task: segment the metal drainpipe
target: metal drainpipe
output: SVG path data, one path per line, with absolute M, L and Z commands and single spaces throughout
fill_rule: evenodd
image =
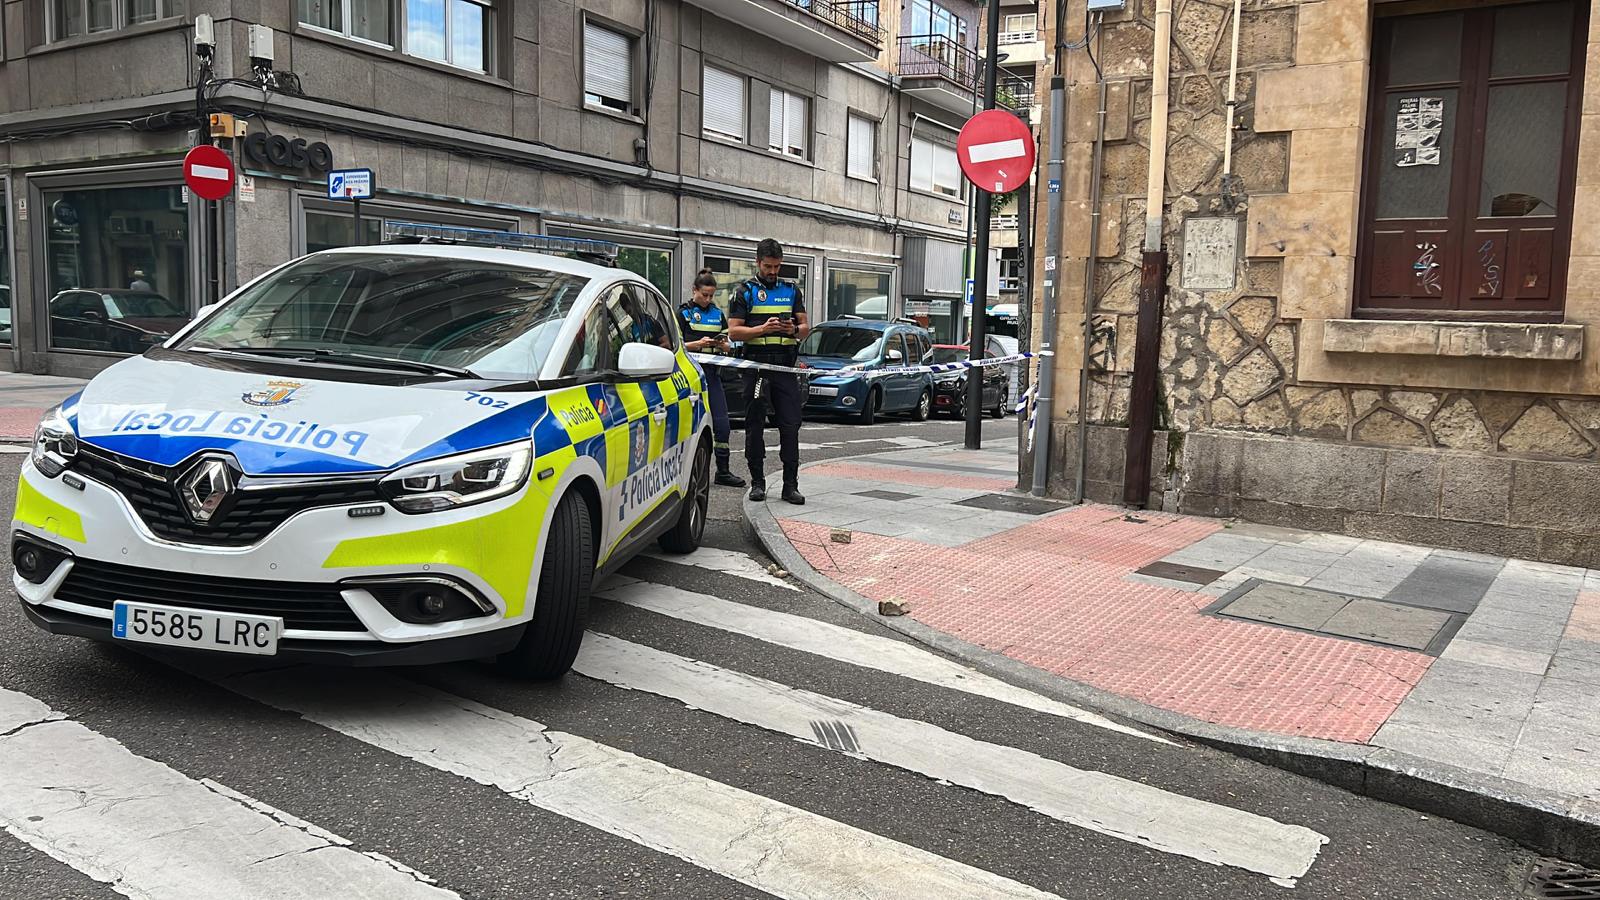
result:
M 1092 156 L 1090 210 L 1090 228 L 1086 263 L 1081 362 L 1080 366 L 1078 424 L 1078 450 L 1074 497 L 1074 503 L 1084 503 L 1088 430 L 1087 423 L 1089 396 L 1089 360 L 1093 329 L 1093 318 L 1096 300 L 1097 262 L 1101 222 L 1101 174 L 1107 114 L 1108 91 L 1106 79 L 1101 75 L 1098 79 L 1098 102 L 1096 138 Z

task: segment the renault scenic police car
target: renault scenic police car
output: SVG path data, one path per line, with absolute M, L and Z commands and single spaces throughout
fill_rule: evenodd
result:
M 14 583 L 29 618 L 51 632 L 188 649 L 356 664 L 407 664 L 496 656 L 507 670 L 531 677 L 556 677 L 570 666 L 581 640 L 591 581 L 652 541 L 679 553 L 696 548 L 706 523 L 711 442 L 699 368 L 684 354 L 669 304 L 648 282 L 621 269 L 541 252 L 474 245 L 487 238 L 471 230 L 402 225 L 391 229 L 404 243 L 323 251 L 284 265 L 235 292 L 160 347 L 112 366 L 43 418 L 19 481 L 12 539 Z M 591 244 L 494 233 L 493 241 L 543 249 L 596 250 Z

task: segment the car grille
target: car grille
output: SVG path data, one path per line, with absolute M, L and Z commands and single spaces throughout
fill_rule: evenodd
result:
M 121 493 L 152 533 L 167 540 L 214 546 L 244 546 L 257 543 L 294 514 L 310 509 L 381 501 L 375 481 L 301 481 L 281 487 L 236 490 L 232 502 L 204 526 L 193 522 L 184 510 L 175 483 L 187 467 L 161 467 L 81 445 L 71 469 Z
M 108 610 L 119 600 L 212 611 L 283 617 L 285 628 L 364 633 L 365 627 L 342 598 L 338 585 L 251 580 L 208 576 L 117 565 L 86 559 L 78 559 L 55 595 L 55 599 Z

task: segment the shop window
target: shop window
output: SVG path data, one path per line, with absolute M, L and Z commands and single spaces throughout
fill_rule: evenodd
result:
M 170 0 L 46 0 L 48 29 L 47 41 L 58 41 L 89 34 L 111 31 L 130 26 L 159 20 L 175 14 Z
M 830 320 L 849 315 L 867 319 L 888 320 L 890 308 L 890 277 L 888 273 L 870 271 L 830 268 L 828 272 L 828 288 L 826 318 Z
M 354 220 L 352 216 L 308 210 L 305 214 L 305 252 L 310 253 L 329 249 L 356 245 Z M 365 245 L 373 245 L 379 243 L 382 237 L 382 220 L 370 217 L 363 217 L 362 230 L 365 234 Z
M 636 112 L 633 68 L 635 39 L 630 35 L 587 20 L 584 27 L 583 70 L 585 101 L 587 105 L 629 114 Z
M 145 186 L 44 192 L 46 282 L 50 313 L 50 344 L 51 348 L 136 353 L 165 340 L 188 320 L 190 307 L 188 210 L 178 186 Z
M 719 282 L 713 301 L 727 313 L 733 293 L 742 282 L 757 277 L 757 267 L 752 258 L 735 258 L 708 255 L 704 259 L 704 267 L 710 269 Z M 785 262 L 780 269 L 780 278 L 792 282 L 803 290 L 808 272 L 808 264 L 799 262 Z
M 796 158 L 805 159 L 809 157 L 809 100 L 804 96 L 777 88 L 771 88 L 769 112 L 769 149 Z
M 702 107 L 703 127 L 705 132 L 714 136 L 743 141 L 746 135 L 747 103 L 746 78 L 710 64 L 704 66 Z
M 673 285 L 673 254 L 671 250 L 644 247 L 622 246 L 619 251 L 617 259 L 618 267 L 635 273 L 649 281 L 665 296 L 670 297 L 674 296 Z
M 875 180 L 877 154 L 876 145 L 877 121 L 851 113 L 848 118 L 847 151 L 847 177 L 870 181 Z
M 476 0 L 405 0 L 405 50 L 407 54 L 478 72 L 489 71 L 494 8 L 488 3 Z
M 913 138 L 911 147 L 910 188 L 958 199 L 965 195 L 958 161 L 953 147 L 921 138 Z
M 1359 311 L 1370 316 L 1558 319 L 1563 305 L 1574 183 L 1586 26 L 1578 4 L 1562 1 L 1378 18 L 1375 34 L 1373 85 L 1360 257 Z
M 391 25 L 391 5 L 395 0 L 298 0 L 298 18 L 301 23 L 349 37 L 391 47 L 393 40 Z

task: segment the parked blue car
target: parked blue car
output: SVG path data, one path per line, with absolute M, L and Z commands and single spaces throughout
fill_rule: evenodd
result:
M 865 370 L 923 364 L 932 352 L 932 339 L 926 330 L 915 324 L 858 319 L 839 319 L 818 324 L 800 347 L 801 365 L 819 372 L 808 377 L 809 391 L 804 413 L 846 415 L 863 424 L 870 424 L 882 413 L 908 413 L 916 421 L 926 420 L 932 407 L 933 383 L 929 373 L 887 375 L 871 378 L 855 373 L 833 375 L 826 372 L 852 366 Z

